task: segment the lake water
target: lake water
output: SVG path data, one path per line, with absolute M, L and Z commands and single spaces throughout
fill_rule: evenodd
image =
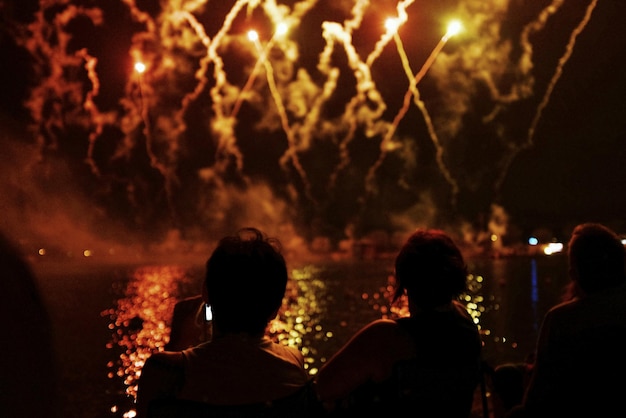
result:
M 60 367 L 60 416 L 67 418 L 132 417 L 136 378 L 148 353 L 167 342 L 169 332 L 169 321 L 176 301 L 199 292 L 203 271 L 203 262 L 98 263 L 87 260 L 80 263 L 59 263 L 37 262 L 33 264 L 42 295 L 52 317 L 55 347 Z M 312 375 L 356 330 L 373 319 L 402 314 L 402 308 L 390 307 L 388 301 L 392 259 L 375 260 L 321 260 L 299 263 L 290 261 L 292 282 L 287 293 L 285 308 L 273 325 L 272 333 L 276 338 L 301 347 L 306 357 L 308 370 Z M 550 256 L 521 257 L 494 259 L 468 259 L 471 289 L 465 301 L 480 326 L 483 334 L 485 360 L 492 364 L 508 361 L 521 361 L 532 352 L 539 325 L 546 310 L 558 301 L 563 287 L 567 281 L 565 255 L 558 254 Z

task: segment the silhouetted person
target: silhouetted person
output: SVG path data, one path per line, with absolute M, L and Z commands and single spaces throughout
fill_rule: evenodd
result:
M 409 412 L 415 416 L 468 417 L 472 407 L 474 394 L 480 380 L 480 357 L 481 343 L 478 330 L 466 309 L 457 299 L 467 290 L 467 270 L 462 254 L 451 238 L 442 231 L 431 229 L 418 229 L 408 238 L 395 259 L 395 285 L 394 302 L 404 295 L 408 297 L 410 316 L 396 320 L 381 319 L 371 322 L 356 333 L 320 370 L 315 379 L 315 386 L 318 397 L 334 415 L 351 416 L 402 416 Z
M 626 391 L 626 291 L 625 257 L 624 246 L 614 232 L 601 224 L 586 223 L 577 226 L 573 231 L 568 247 L 569 273 L 575 297 L 550 309 L 544 317 L 537 342 L 536 359 L 522 405 L 509 412 L 511 417 L 527 417 L 576 416 L 603 417 L 624 415 L 624 395 Z
M 57 364 L 50 318 L 40 295 L 37 283 L 29 265 L 25 262 L 17 248 L 4 236 L 0 233 L 0 293 L 2 297 L 0 304 L 0 314 L 3 338 L 0 360 L 0 417 L 35 418 L 57 416 Z
M 512 362 L 497 365 L 491 372 L 490 376 L 493 390 L 491 399 L 492 403 L 492 410 L 494 418 L 501 418 L 510 410 L 521 403 L 534 365 L 534 357 L 531 355 L 522 362 Z
M 235 235 L 222 238 L 207 262 L 203 293 L 204 301 L 211 305 L 213 314 L 212 327 L 212 340 L 182 351 L 154 353 L 145 363 L 138 385 L 137 410 L 139 418 L 147 416 L 148 406 L 153 399 L 168 398 L 196 401 L 211 405 L 226 406 L 269 403 L 296 393 L 308 383 L 308 375 L 304 369 L 303 355 L 298 349 L 274 342 L 265 334 L 268 323 L 275 318 L 282 303 L 288 280 L 286 262 L 281 253 L 279 240 L 266 238 L 258 229 L 244 228 Z

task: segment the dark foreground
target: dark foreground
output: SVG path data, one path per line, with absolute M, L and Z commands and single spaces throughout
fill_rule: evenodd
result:
M 33 266 L 38 287 L 50 316 L 53 350 L 58 367 L 56 409 L 59 417 L 69 418 L 132 417 L 135 380 L 145 358 L 169 332 L 169 316 L 176 300 L 197 293 L 202 274 L 202 262 L 168 263 L 101 263 L 85 260 L 79 263 L 35 262 Z M 307 326 L 299 330 L 301 345 L 305 349 L 311 374 L 361 326 L 373 319 L 392 314 L 385 298 L 388 292 L 387 277 L 390 272 L 389 260 L 353 261 L 327 261 L 296 266 L 292 271 L 295 283 L 288 296 L 291 311 L 283 317 L 292 319 L 295 311 Z M 539 323 L 546 309 L 558 300 L 566 271 L 561 257 L 536 259 L 524 258 L 470 261 L 470 271 L 474 271 L 472 295 L 468 295 L 468 304 L 482 328 L 485 345 L 485 360 L 491 364 L 507 361 L 521 361 L 532 351 Z M 278 323 L 281 328 L 274 332 L 280 338 L 294 330 L 291 320 L 286 319 Z M 483 400 L 480 389 L 476 391 L 475 417 L 483 417 Z

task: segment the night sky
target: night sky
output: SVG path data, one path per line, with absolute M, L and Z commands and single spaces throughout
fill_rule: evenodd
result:
M 626 62 L 626 32 L 620 29 L 619 21 L 626 11 L 625 4 L 617 1 L 599 2 L 591 20 L 579 37 L 571 57 L 564 69 L 537 131 L 533 147 L 520 154 L 511 169 L 503 186 L 502 199 L 511 214 L 520 220 L 526 217 L 536 223 L 551 224 L 567 228 L 576 223 L 591 220 L 609 223 L 624 233 L 626 206 L 626 179 L 624 172 L 626 157 L 626 117 L 623 101 L 626 91 L 626 78 L 620 67 Z
M 278 8 L 253 7 L 244 2 L 210 1 L 203 7 L 186 10 L 160 7 L 156 1 L 121 2 L 93 1 L 47 2 L 43 14 L 35 1 L 1 2 L 0 65 L 3 157 L 2 194 L 3 228 L 17 234 L 53 239 L 60 229 L 72 231 L 73 240 L 168 237 L 174 229 L 190 240 L 219 235 L 247 222 L 261 225 L 281 236 L 290 231 L 309 240 L 322 235 L 334 242 L 382 230 L 393 235 L 423 224 L 474 233 L 507 231 L 511 239 L 520 239 L 540 227 L 563 239 L 575 223 L 598 220 L 626 233 L 626 145 L 626 76 L 622 66 L 626 61 L 625 2 L 617 0 L 523 1 L 375 1 L 358 12 L 352 1 L 280 2 Z M 447 40 L 422 79 L 404 117 L 393 126 L 409 84 L 406 63 L 415 75 L 445 34 L 445 23 L 454 17 L 463 21 L 465 31 Z M 395 16 L 405 5 L 408 21 L 375 53 L 385 31 L 384 17 Z M 295 23 L 286 38 L 276 36 L 265 60 L 258 59 L 277 22 Z M 245 36 L 249 28 L 258 30 L 260 43 L 256 45 Z M 133 71 L 135 59 L 149 65 L 144 75 Z M 255 64 L 259 64 L 249 89 L 243 90 Z M 234 10 L 232 24 L 222 32 L 230 12 Z M 237 116 L 229 117 L 238 99 Z

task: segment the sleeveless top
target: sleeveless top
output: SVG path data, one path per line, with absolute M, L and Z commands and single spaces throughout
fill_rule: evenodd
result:
M 426 311 L 412 317 L 397 319 L 397 323 L 414 341 L 416 353 L 414 357 L 400 361 L 395 364 L 390 378 L 382 382 L 370 382 L 357 390 L 340 404 L 334 415 L 339 416 L 349 416 L 368 413 L 372 415 L 381 414 L 385 416 L 404 415 L 408 412 L 414 416 L 469 417 L 476 389 L 480 380 L 481 366 L 481 343 L 478 329 L 469 317 L 453 310 L 451 311 Z

